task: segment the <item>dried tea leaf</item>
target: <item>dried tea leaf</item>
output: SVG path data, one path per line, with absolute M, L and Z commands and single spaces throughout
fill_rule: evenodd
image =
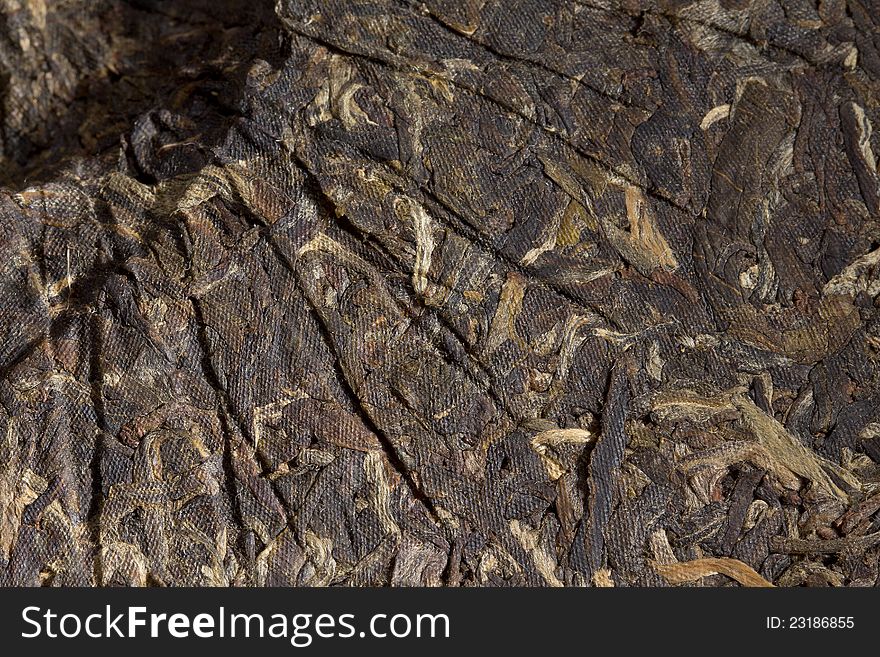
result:
M 734 404 L 742 413 L 746 424 L 759 442 L 771 456 L 789 470 L 813 482 L 829 495 L 835 496 L 844 501 L 849 501 L 848 495 L 834 483 L 823 468 L 825 460 L 808 450 L 775 419 L 768 416 L 751 401 L 743 396 L 734 396 Z M 847 482 L 857 490 L 860 484 L 849 475 L 846 475 Z
M 736 559 L 728 558 L 704 558 L 685 562 L 670 564 L 663 564 L 651 561 L 651 566 L 662 576 L 672 584 L 679 584 L 695 581 L 703 577 L 718 574 L 723 574 L 735 580 L 745 587 L 773 587 L 773 584 L 769 582 L 748 565 Z
M 877 585 L 877 494 L 880 489 L 880 196 L 876 148 L 880 109 L 880 20 L 862 3 L 748 2 L 560 2 L 485 0 L 245 0 L 4 2 L 0 33 L 0 300 L 0 586 L 657 586 L 723 572 L 748 583 L 862 585 Z
M 549 478 L 554 481 L 564 475 L 569 469 L 555 453 L 556 449 L 567 445 L 582 446 L 594 441 L 595 437 L 590 431 L 579 429 L 550 429 L 536 434 L 530 442 L 531 446 L 540 457 L 547 471 Z

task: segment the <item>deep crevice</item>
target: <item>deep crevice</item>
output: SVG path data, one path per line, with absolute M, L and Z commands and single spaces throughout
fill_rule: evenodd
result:
M 340 355 L 330 331 L 323 318 L 304 288 L 297 271 L 293 268 L 294 279 L 300 292 L 308 305 L 316 326 L 325 344 L 333 355 L 334 359 L 333 364 L 335 373 L 341 387 L 354 411 L 367 429 L 374 434 L 382 446 L 387 459 L 407 486 L 413 498 L 420 502 L 433 520 L 442 526 L 446 526 L 431 499 L 421 490 L 398 454 L 394 444 L 381 428 L 375 422 L 368 411 L 364 407 L 359 397 L 353 388 L 343 368 Z

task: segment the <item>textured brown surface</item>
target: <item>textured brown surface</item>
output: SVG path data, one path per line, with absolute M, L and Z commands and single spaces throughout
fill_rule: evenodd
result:
M 0 36 L 0 215 L 0 584 L 25 585 L 876 585 L 880 544 L 880 239 L 876 125 L 880 122 L 880 8 L 863 0 L 593 0 L 589 2 L 466 0 L 99 1 L 4 0 Z

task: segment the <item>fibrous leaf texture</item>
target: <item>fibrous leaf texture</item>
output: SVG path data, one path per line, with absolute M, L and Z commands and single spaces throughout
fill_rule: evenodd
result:
M 880 140 L 880 13 L 873 0 L 519 0 L 189 0 L 1 0 L 0 79 L 0 584 L 31 586 L 714 586 L 877 585 L 880 548 L 880 184 L 876 161 Z

